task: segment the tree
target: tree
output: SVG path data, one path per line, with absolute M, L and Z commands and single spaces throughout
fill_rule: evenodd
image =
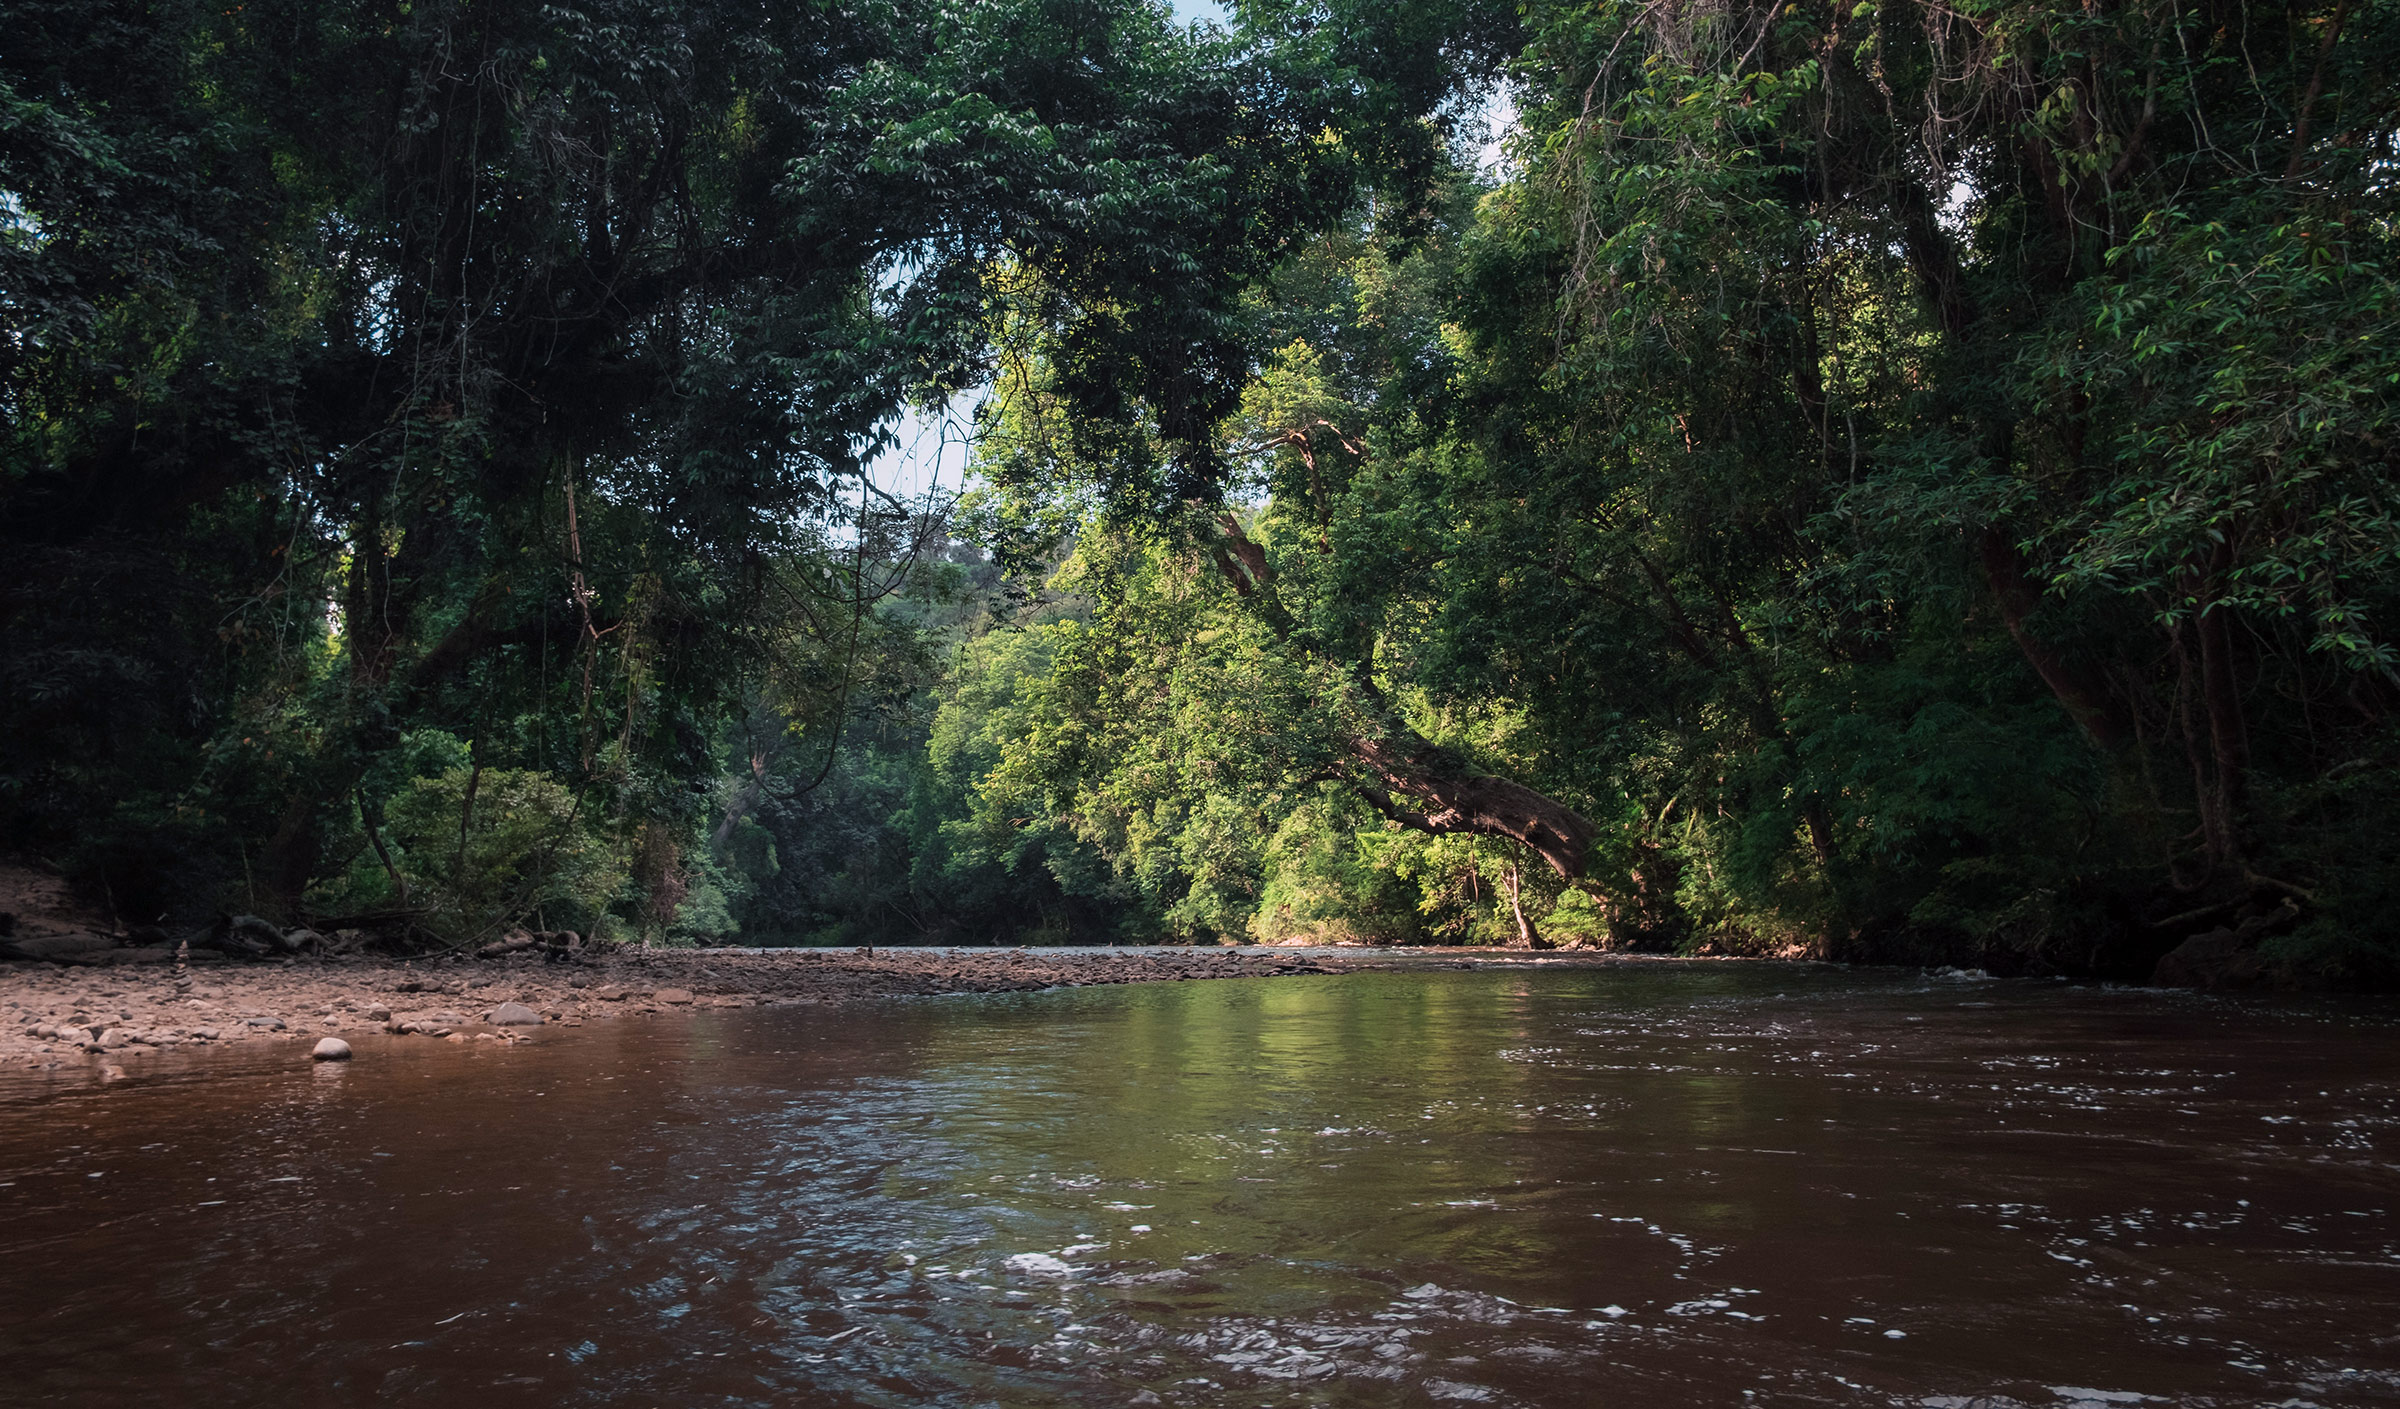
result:
M 1294 88 L 1282 58 L 1173 25 L 1143 4 L 1037 0 L 994 6 L 768 10 L 736 3 L 244 5 L 238 9 L 24 6 L 5 62 L 6 351 L 8 600 L 10 832 L 77 853 L 213 850 L 216 875 L 249 874 L 244 903 L 294 913 L 405 781 L 384 763 L 411 727 L 442 727 L 467 741 L 475 767 L 548 771 L 611 819 L 695 831 L 693 779 L 712 773 L 711 736 L 790 619 L 885 509 L 861 489 L 860 466 L 908 398 L 939 398 L 984 376 L 989 282 L 998 268 L 1039 267 L 1073 371 L 1066 391 L 1096 420 L 1137 398 L 1201 426 L 1239 398 L 1240 358 L 1227 313 L 1247 279 L 1347 204 L 1365 177 L 1349 153 L 1298 139 L 1322 126 L 1325 93 Z M 856 581 L 823 596 L 853 604 L 811 627 L 821 648 L 867 622 Z

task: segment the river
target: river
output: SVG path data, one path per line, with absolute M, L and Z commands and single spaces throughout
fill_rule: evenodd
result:
M 1153 985 L 709 1014 L 545 1032 L 534 1045 L 362 1042 L 356 1062 L 310 1066 L 294 1046 L 179 1059 L 130 1082 L 0 1087 L 0 1399 L 12 1404 L 747 1405 L 2349 1405 L 2400 1401 L 2400 1024 L 2388 1004 L 2252 1000 L 1776 965 L 1707 964 L 1602 970 L 1385 973 Z

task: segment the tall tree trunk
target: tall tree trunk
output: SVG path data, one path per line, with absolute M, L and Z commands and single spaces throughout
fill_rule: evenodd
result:
M 2211 602 L 2221 574 L 2231 563 L 2230 548 L 2220 543 L 2205 563 L 2191 568 L 2182 583 L 2186 596 L 2201 606 L 2189 627 L 2192 650 L 2183 647 L 2184 632 L 2177 632 L 2176 653 L 2180 673 L 2179 690 L 2185 701 L 2185 723 L 2208 858 L 2214 868 L 2230 870 L 2240 862 L 2238 818 L 2245 798 L 2248 763 L 2246 720 L 2236 675 L 2230 611 Z M 2200 723 L 2194 724 L 2191 711 L 2196 701 Z
M 2203 692 L 2187 630 L 2180 626 L 2172 629 L 2172 652 L 2177 669 L 2175 722 L 2183 740 L 2205 857 L 2211 870 L 2220 869 L 2232 850 L 2230 820 L 2203 742 L 2204 726 L 2197 717 L 2205 711 L 2198 698 Z
M 1523 907 L 1521 892 L 1522 879 L 1519 866 L 1512 861 L 1507 874 L 1510 903 L 1520 942 L 1527 948 L 1540 950 L 1556 948 L 1554 944 L 1541 936 Z
M 2237 808 L 2244 798 L 2249 757 L 2246 721 L 2235 671 L 2235 648 L 2231 631 L 2230 612 L 2219 605 L 2202 610 L 2196 622 L 2202 683 L 2214 767 L 2227 804 Z
M 398 905 L 405 910 L 411 903 L 411 891 L 405 876 L 396 865 L 380 834 L 381 806 L 370 802 L 363 786 L 354 789 L 362 827 L 367 839 L 393 885 Z
M 270 918 L 286 921 L 298 918 L 305 890 L 316 874 L 323 842 L 319 811 L 323 796 L 319 781 L 321 769 L 302 766 L 277 827 L 262 852 L 262 879 L 267 887 Z
M 470 774 L 463 796 L 458 829 L 457 852 L 452 885 L 464 886 L 467 877 L 468 851 L 474 805 L 483 765 L 479 755 L 479 738 L 470 742 Z
M 2099 747 L 2113 749 L 2124 739 L 2128 727 L 2104 687 L 2032 634 L 2028 623 L 2041 595 L 2027 579 L 2022 556 L 2015 544 L 1995 527 L 1986 526 L 1979 535 L 1978 550 L 1984 572 L 2012 641 L 2080 729 Z M 1950 337 L 1963 343 L 1978 340 L 1983 312 L 1968 287 L 1957 243 L 1942 226 L 1930 192 L 1912 178 L 1896 177 L 1887 192 L 1905 253 L 1924 297 Z M 2076 224 L 2061 185 L 2045 176 L 2042 187 L 2050 194 L 2065 256 L 2071 258 L 2076 248 Z M 2041 143 L 2031 144 L 2037 159 L 2047 163 Z M 1997 438 L 2005 444 L 2007 429 L 1994 426 Z
M 1810 838 L 1812 852 L 1821 866 L 1831 868 L 1835 854 L 1832 822 L 1821 796 L 1812 794 L 1803 801 L 1801 814 Z
M 2248 761 L 2246 721 L 2234 670 L 2234 649 L 2226 610 L 2219 608 L 2202 613 L 2197 624 L 2203 691 L 2213 764 L 2220 790 L 2229 808 L 2238 808 L 2245 798 Z
M 2035 637 L 2027 625 L 2041 595 L 2026 578 L 2022 557 L 2015 545 L 1995 528 L 1985 528 L 1978 544 L 1983 567 L 2011 640 L 2085 735 L 2102 748 L 2114 748 L 2125 737 L 2124 723 L 2104 688 L 2059 656 L 2056 651 Z

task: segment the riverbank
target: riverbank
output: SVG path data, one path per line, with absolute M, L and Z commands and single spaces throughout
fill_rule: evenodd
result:
M 520 1041 L 540 1030 L 699 1009 L 835 1003 L 877 998 L 1019 991 L 1088 985 L 1248 978 L 1351 970 L 1520 963 L 1587 965 L 1645 961 L 1603 954 L 1480 950 L 1070 949 L 631 949 L 557 964 L 533 952 L 494 960 L 390 960 L 304 957 L 281 962 L 243 962 L 196 954 L 188 964 L 128 963 L 67 967 L 22 963 L 0 966 L 0 1067 L 41 1070 L 71 1065 L 118 1064 L 175 1049 L 385 1033 L 449 1041 Z
M 1192 950 L 1139 958 L 1075 959 L 1019 950 L 733 951 L 635 949 L 566 963 L 547 963 L 538 953 L 497 960 L 381 961 L 301 958 L 279 963 L 196 960 L 180 973 L 170 964 L 130 964 L 69 968 L 16 964 L 0 975 L 0 1064 L 36 1068 L 103 1057 L 115 1062 L 177 1047 L 392 1033 L 438 1040 L 517 1039 L 547 1024 L 567 1026 L 694 1009 L 839 1002 L 869 997 L 1014 991 L 1064 985 L 1204 977 L 1247 977 L 1300 970 L 1292 960 L 1200 958 Z

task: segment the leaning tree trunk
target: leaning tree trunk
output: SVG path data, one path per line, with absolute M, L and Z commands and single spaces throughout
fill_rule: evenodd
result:
M 1580 877 L 1596 828 L 1572 809 L 1512 780 L 1473 771 L 1464 757 L 1430 742 L 1380 707 L 1379 693 L 1361 672 L 1360 682 L 1368 696 L 1377 697 L 1384 722 L 1379 734 L 1362 734 L 1347 741 L 1350 761 L 1360 767 L 1346 771 L 1347 780 L 1381 813 L 1406 827 L 1431 834 L 1460 833 L 1512 839 L 1537 852 L 1561 877 Z M 1272 584 L 1276 576 L 1263 546 L 1250 538 L 1234 515 L 1225 512 L 1215 522 L 1223 537 L 1208 547 L 1210 559 L 1240 597 L 1250 598 Z M 1278 611 L 1262 613 L 1279 637 L 1288 634 Z
M 1384 738 L 1359 737 L 1350 741 L 1350 752 L 1364 770 L 1353 780 L 1363 795 L 1388 817 L 1412 829 L 1434 834 L 1459 833 L 1513 839 L 1534 851 L 1562 877 L 1580 877 L 1597 829 L 1573 810 L 1513 780 L 1474 772 L 1463 758 L 1397 726 Z

